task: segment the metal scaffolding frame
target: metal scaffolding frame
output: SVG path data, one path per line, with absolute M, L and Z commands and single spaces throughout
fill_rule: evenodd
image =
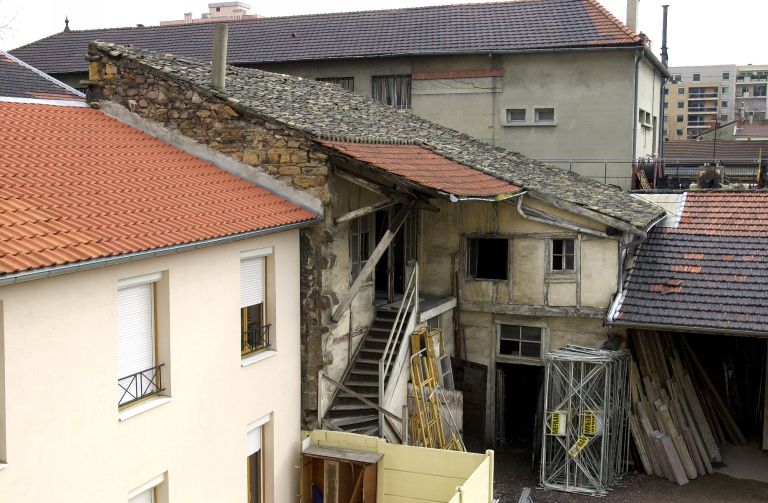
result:
M 629 392 L 628 373 L 630 356 L 627 350 L 613 351 L 569 345 L 544 355 L 545 371 L 544 408 L 542 431 L 542 449 L 540 473 L 540 482 L 543 488 L 584 494 L 603 495 L 625 475 L 628 469 L 629 437 L 628 417 L 629 411 Z

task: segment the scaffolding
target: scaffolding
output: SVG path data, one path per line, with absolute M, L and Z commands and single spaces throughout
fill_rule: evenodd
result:
M 628 383 L 629 353 L 625 350 L 613 351 L 569 345 L 544 355 L 546 375 L 545 379 L 540 482 L 543 488 L 583 494 L 603 495 L 625 475 L 628 469 L 629 437 L 628 417 L 629 411 Z

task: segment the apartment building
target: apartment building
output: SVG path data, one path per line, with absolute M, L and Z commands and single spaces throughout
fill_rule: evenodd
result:
M 487 142 L 602 181 L 627 187 L 631 178 L 631 160 L 658 153 L 662 85 L 667 72 L 652 52 L 649 40 L 639 34 L 636 26 L 626 27 L 595 0 L 521 0 L 517 1 L 252 19 L 231 22 L 227 58 L 231 64 L 335 83 L 348 90 L 404 110 Z M 61 32 L 16 49 L 12 53 L 77 88 L 87 78 L 88 62 L 84 60 L 88 43 L 95 40 L 123 44 L 210 62 L 213 23 L 191 23 L 185 24 Z
M 297 500 L 300 444 L 299 227 L 314 222 L 316 213 L 233 174 L 87 106 L 81 94 L 0 53 L 0 151 L 2 155 L 0 231 L 0 502 L 165 503 L 175 501 L 237 501 L 281 503 Z
M 734 110 L 736 91 L 736 80 L 737 70 L 736 65 L 717 65 L 710 66 L 670 67 L 671 79 L 666 85 L 664 91 L 664 138 L 668 140 L 677 140 L 694 139 L 716 125 L 733 121 L 735 117 Z
M 767 118 L 766 113 L 768 102 L 768 65 L 747 65 L 737 67 L 735 104 L 736 108 L 736 118 L 743 122 L 751 123 L 765 123 Z

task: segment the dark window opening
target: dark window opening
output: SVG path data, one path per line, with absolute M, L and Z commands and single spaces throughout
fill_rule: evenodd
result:
M 500 324 L 499 327 L 499 355 L 533 358 L 541 358 L 542 334 L 542 328 L 536 327 Z
M 493 238 L 475 238 L 469 240 L 468 267 L 468 278 L 481 279 L 504 280 L 508 279 L 508 246 L 509 242 L 507 239 Z
M 573 271 L 575 268 L 575 244 L 573 239 L 554 239 L 552 242 L 552 271 Z

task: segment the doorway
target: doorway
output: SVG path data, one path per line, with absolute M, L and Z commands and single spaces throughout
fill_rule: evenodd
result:
M 397 302 L 404 292 L 407 280 L 406 267 L 408 260 L 416 260 L 416 211 L 411 211 L 405 221 L 376 265 L 374 275 L 377 304 Z M 376 243 L 379 243 L 388 229 L 392 220 L 400 210 L 400 204 L 375 212 L 375 231 Z
M 538 411 L 540 407 L 540 391 L 543 380 L 543 367 L 535 365 L 496 362 L 496 445 L 500 448 L 522 451 L 533 453 L 538 442 L 537 437 Z

